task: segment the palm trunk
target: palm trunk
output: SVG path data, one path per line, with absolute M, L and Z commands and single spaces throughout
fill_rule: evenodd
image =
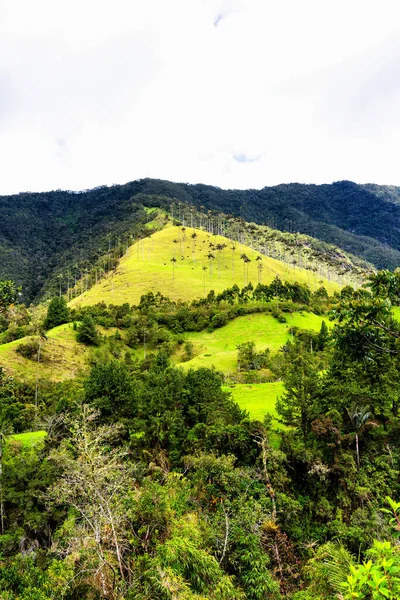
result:
M 356 451 L 357 463 L 358 469 L 360 466 L 360 462 L 359 445 L 359 440 L 357 432 L 355 436 L 356 444 Z
M 39 337 L 39 343 L 37 361 L 36 373 L 35 392 L 35 419 L 37 425 L 38 411 L 38 403 L 39 375 L 39 369 L 41 354 L 41 337 Z

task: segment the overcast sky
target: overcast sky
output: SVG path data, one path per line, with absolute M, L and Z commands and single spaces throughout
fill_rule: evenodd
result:
M 141 0 L 0 0 L 0 194 L 55 189 L 80 189 L 150 177 L 193 183 L 200 182 L 227 188 L 258 188 L 283 182 L 329 183 L 340 179 L 400 185 L 400 0 Z

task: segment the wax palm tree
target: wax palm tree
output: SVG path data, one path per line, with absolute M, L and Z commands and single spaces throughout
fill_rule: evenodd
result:
M 246 284 L 246 266 L 247 268 L 247 280 L 248 278 L 248 263 L 251 262 L 251 258 L 250 260 L 245 253 L 242 253 L 240 257 L 241 260 L 243 260 L 244 270 L 244 284 Z
M 351 407 L 346 409 L 352 425 L 355 435 L 356 454 L 357 464 L 358 468 L 360 465 L 359 438 L 368 425 L 373 426 L 377 424 L 369 421 L 371 414 L 368 406 L 361 406 L 354 403 Z
M 172 265 L 172 280 L 174 283 L 175 273 L 175 268 L 177 260 L 174 255 L 174 257 L 171 259 Z
M 198 233 L 194 232 L 191 234 L 192 244 L 192 252 L 194 261 L 194 265 L 196 262 L 196 242 L 197 234 Z
M 204 290 L 204 295 L 206 291 L 206 276 L 207 266 L 203 266 L 202 268 L 203 272 L 203 276 Z
M 209 258 L 210 272 L 210 280 L 212 277 L 212 261 L 215 260 L 215 255 L 210 252 L 209 252 L 207 256 L 208 260 Z
M 231 246 L 232 254 L 232 279 L 234 282 L 235 268 L 234 270 L 235 258 L 235 254 L 236 246 L 234 242 L 233 242 Z
M 216 249 L 218 253 L 218 279 L 220 276 L 220 267 L 221 253 L 225 247 L 225 244 L 221 244 L 219 242 L 216 246 Z
M 256 260 L 257 262 L 258 277 L 258 281 L 259 285 L 261 283 L 263 266 L 262 262 L 262 258 L 261 256 L 257 256 Z

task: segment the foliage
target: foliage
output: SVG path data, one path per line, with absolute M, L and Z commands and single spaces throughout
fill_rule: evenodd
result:
M 51 301 L 48 308 L 46 318 L 44 322 L 44 328 L 47 330 L 63 324 L 69 322 L 69 310 L 66 301 L 64 297 L 54 297 Z
M 286 283 L 275 280 L 273 297 L 269 288 L 234 287 L 194 302 L 180 303 L 154 293 L 143 296 L 139 306 L 99 305 L 77 309 L 71 316 L 81 324 L 87 319 L 105 336 L 100 348 L 72 346 L 90 359 L 90 372 L 81 371 L 77 378 L 56 384 L 42 379 L 31 383 L 13 378 L 0 368 L 1 471 L 0 476 L 0 586 L 3 597 L 46 600 L 57 595 L 67 600 L 105 598 L 112 600 L 188 599 L 315 600 L 399 597 L 399 550 L 400 504 L 388 498 L 389 509 L 380 509 L 386 497 L 400 497 L 400 326 L 396 319 L 397 288 L 395 278 L 385 273 L 373 276 L 358 290 L 348 288 L 331 298 L 322 287 L 308 296 L 299 288 L 301 304 L 288 297 Z M 214 354 L 238 346 L 248 369 L 265 359 L 261 372 L 275 381 L 267 384 L 225 384 L 222 374 L 213 369 L 192 367 L 203 359 L 199 346 L 212 338 Z M 64 343 L 76 336 L 70 323 L 48 331 L 48 352 L 57 336 Z M 208 332 L 212 319 L 225 315 L 227 324 Z M 288 323 L 279 323 L 270 310 L 277 305 Z M 173 361 L 193 352 L 195 356 L 178 368 Z M 268 337 L 269 353 L 260 344 L 259 334 Z M 324 313 L 324 319 L 303 307 L 316 307 Z M 37 421 L 41 431 L 31 431 Z M 335 321 L 329 328 L 328 315 Z
M 255 341 L 245 342 L 237 346 L 238 354 L 238 369 L 249 370 L 258 370 L 266 366 L 268 358 L 269 350 L 262 352 L 257 352 L 256 350 Z
M 0 280 L 0 314 L 4 313 L 8 308 L 11 304 L 15 303 L 18 297 L 21 288 L 16 286 L 12 280 Z
M 39 341 L 36 339 L 29 339 L 25 344 L 19 344 L 17 348 L 16 347 L 16 352 L 25 358 L 32 360 L 36 360 L 38 355 L 39 347 Z
M 92 318 L 88 315 L 83 318 L 82 323 L 78 327 L 76 338 L 78 342 L 88 345 L 96 346 L 100 344 L 100 339 L 94 322 Z

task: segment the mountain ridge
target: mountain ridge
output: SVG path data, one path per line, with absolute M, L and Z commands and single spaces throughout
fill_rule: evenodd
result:
M 203 184 L 186 184 L 146 178 L 120 185 L 102 186 L 81 192 L 61 191 L 35 193 L 27 192 L 16 195 L 0 196 L 0 277 L 13 279 L 23 286 L 26 301 L 44 294 L 48 280 L 55 282 L 65 269 L 78 261 L 91 264 L 107 251 L 121 239 L 127 244 L 129 236 L 142 236 L 147 217 L 144 207 L 154 205 L 168 210 L 172 203 L 182 203 L 206 211 L 229 214 L 247 221 L 267 225 L 281 231 L 303 233 L 338 247 L 373 264 L 377 268 L 396 269 L 400 264 L 400 188 L 370 184 L 361 185 L 347 181 L 319 185 L 294 183 L 265 187 L 260 190 L 227 190 Z

